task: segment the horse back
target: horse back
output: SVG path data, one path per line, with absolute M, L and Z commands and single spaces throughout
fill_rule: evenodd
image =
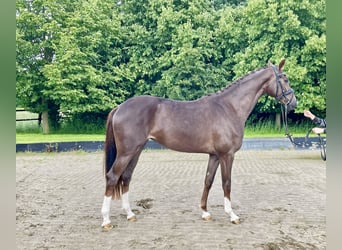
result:
M 149 139 L 153 139 L 168 148 L 179 151 L 185 152 L 208 153 L 215 153 L 222 151 L 236 150 L 241 146 L 242 136 L 233 132 L 239 130 L 232 114 L 230 118 L 221 107 L 210 100 L 202 98 L 194 101 L 176 101 L 168 99 L 150 96 L 139 96 L 129 99 L 120 105 L 114 116 L 114 127 L 116 131 L 120 131 L 119 136 L 124 140 L 136 141 L 142 143 Z

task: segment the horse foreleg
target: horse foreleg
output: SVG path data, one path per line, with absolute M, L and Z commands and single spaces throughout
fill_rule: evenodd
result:
M 210 214 L 207 210 L 207 203 L 208 195 L 214 179 L 219 162 L 218 157 L 215 155 L 210 155 L 209 158 L 207 170 L 205 179 L 204 184 L 204 189 L 202 194 L 201 203 L 202 215 L 202 219 L 206 220 L 210 220 L 211 219 L 211 215 Z
M 239 217 L 234 213 L 232 208 L 231 205 L 230 197 L 231 189 L 231 174 L 232 164 L 234 159 L 234 155 L 232 154 L 227 154 L 225 155 L 220 157 L 221 171 L 222 181 L 222 185 L 224 193 L 224 210 L 230 217 L 231 222 L 235 224 L 239 224 L 240 222 Z
M 230 215 L 230 219 L 233 224 L 240 224 L 240 220 L 238 216 L 234 213 L 232 209 L 230 200 L 226 197 L 224 197 L 224 209 L 227 214 Z

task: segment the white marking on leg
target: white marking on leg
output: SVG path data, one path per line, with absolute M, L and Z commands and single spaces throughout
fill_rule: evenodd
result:
M 207 220 L 211 218 L 211 214 L 209 212 L 205 211 L 202 210 L 202 219 Z
M 129 196 L 128 192 L 127 192 L 122 195 L 122 207 L 125 211 L 127 214 L 127 218 L 128 220 L 134 217 L 135 217 L 135 215 L 131 210 L 129 202 Z
M 234 213 L 232 209 L 230 200 L 228 198 L 224 197 L 224 209 L 227 214 L 230 215 L 231 219 L 230 218 L 231 222 L 232 222 L 240 219 L 239 218 L 235 213 Z
M 112 197 L 113 196 L 104 196 L 103 204 L 102 207 L 101 212 L 103 217 L 103 221 L 102 226 L 104 226 L 110 224 L 111 222 L 109 218 L 110 208 Z

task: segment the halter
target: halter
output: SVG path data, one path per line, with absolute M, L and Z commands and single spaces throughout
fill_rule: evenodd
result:
M 287 116 L 287 112 L 288 114 L 287 108 L 288 104 L 292 101 L 294 95 L 292 95 L 290 99 L 287 96 L 294 93 L 294 91 L 291 87 L 289 90 L 285 90 L 282 85 L 280 79 L 281 78 L 286 75 L 282 73 L 281 72 L 280 74 L 275 65 L 271 65 L 275 73 L 277 86 L 276 87 L 276 96 L 275 98 L 281 105 L 282 120 L 285 127 L 285 134 L 289 139 L 292 144 L 298 146 L 303 146 L 303 144 L 296 143 L 288 129 Z M 321 151 L 321 156 L 322 160 L 326 161 L 326 150 L 325 145 L 321 136 L 318 134 L 319 139 L 319 143 Z M 306 134 L 304 144 L 306 144 L 310 133 L 311 133 L 312 129 L 309 129 Z M 281 93 L 279 96 L 278 93 L 279 85 L 281 89 Z M 286 100 L 284 103 L 280 101 L 282 98 Z

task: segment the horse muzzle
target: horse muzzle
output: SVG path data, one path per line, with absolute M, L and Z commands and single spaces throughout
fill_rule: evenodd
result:
M 292 99 L 286 104 L 287 106 L 287 111 L 289 112 L 295 109 L 297 105 L 297 101 L 295 96 L 293 95 Z

